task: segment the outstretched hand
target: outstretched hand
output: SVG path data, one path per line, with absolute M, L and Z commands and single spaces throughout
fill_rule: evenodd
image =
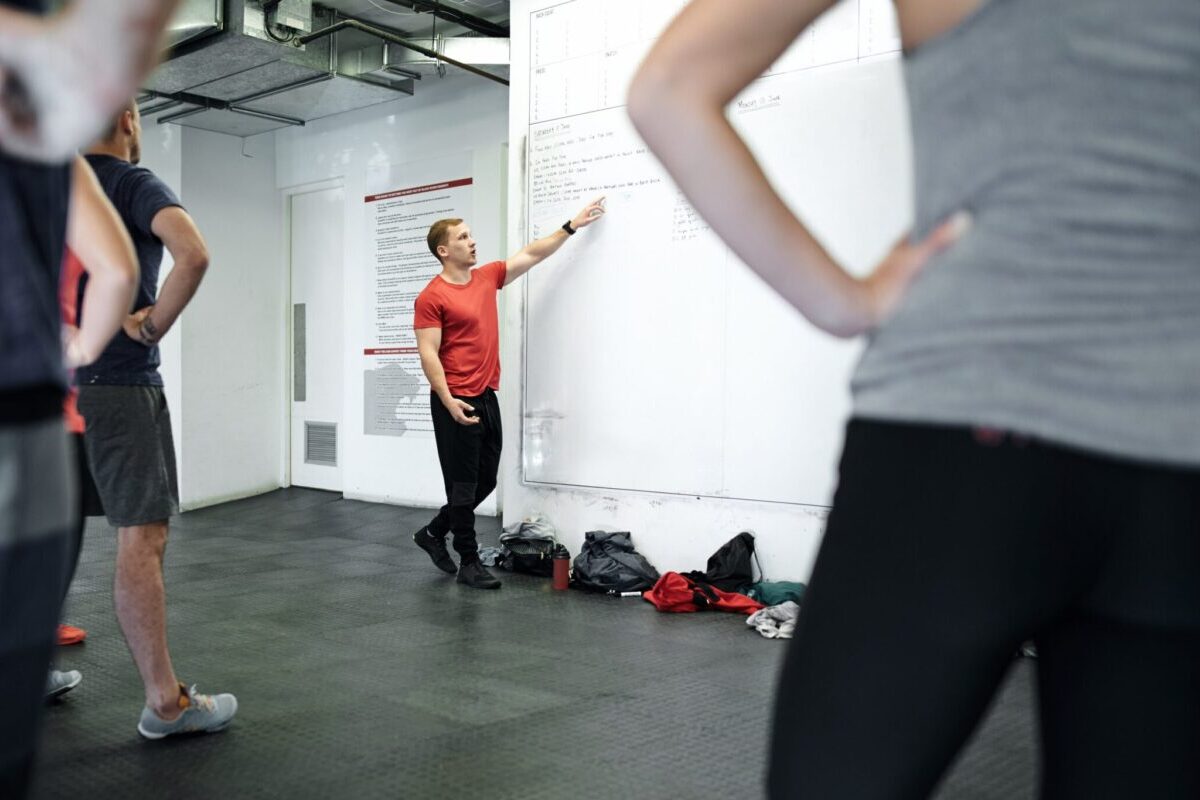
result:
M 571 222 L 571 226 L 576 229 L 586 227 L 602 217 L 607 212 L 604 205 L 606 197 L 600 197 L 588 204 Z

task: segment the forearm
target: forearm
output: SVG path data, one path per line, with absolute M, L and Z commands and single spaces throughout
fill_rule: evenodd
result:
M 532 242 L 507 260 L 507 272 L 504 285 L 508 285 L 522 276 L 535 266 L 558 250 L 569 237 L 565 230 L 560 229 L 547 236 Z
M 109 271 L 92 271 L 89 275 L 82 306 L 82 313 L 77 342 L 81 361 L 89 363 L 99 357 L 121 328 L 130 307 L 135 288 L 132 281 L 128 281 L 120 273 Z
M 443 366 L 436 354 L 421 353 L 421 363 L 423 371 L 430 384 L 432 392 L 436 394 L 443 404 L 449 406 L 452 396 L 447 383 Z
M 858 298 L 857 282 L 843 271 L 785 205 L 725 115 L 725 107 L 779 57 L 793 41 L 834 0 L 741 0 L 736 5 L 723 0 L 693 0 L 661 37 L 639 69 L 630 90 L 628 108 L 633 124 L 701 215 L 745 263 L 813 322 L 835 333 L 845 315 L 843 305 Z
M 720 105 L 673 92 L 661 86 L 641 86 L 631 98 L 631 117 L 642 136 L 704 219 L 751 269 L 816 325 L 837 334 L 839 321 L 854 316 L 848 305 L 857 301 L 856 280 L 839 266 L 779 197 L 744 142 L 730 125 Z M 702 171 L 690 168 L 697 163 L 707 165 Z M 686 137 L 677 136 L 680 129 L 689 131 Z
M 170 330 L 195 294 L 207 269 L 207 260 L 201 257 L 187 257 L 176 262 L 162 287 L 152 310 L 148 317 L 149 324 L 144 327 L 154 340 L 158 340 Z
M 560 249 L 570 236 L 560 228 L 549 235 L 529 243 L 524 249 L 525 253 L 540 262 Z
M 0 7 L 0 54 L 4 53 L 6 48 L 16 41 L 39 35 L 45 32 L 47 23 L 45 18 L 26 12 L 18 11 L 5 7 Z

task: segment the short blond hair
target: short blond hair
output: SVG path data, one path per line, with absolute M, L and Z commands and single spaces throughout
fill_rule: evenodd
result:
M 448 244 L 450 229 L 464 222 L 461 218 L 448 218 L 436 221 L 430 228 L 427 237 L 427 244 L 431 253 L 441 262 L 441 258 L 437 252 L 437 247 Z

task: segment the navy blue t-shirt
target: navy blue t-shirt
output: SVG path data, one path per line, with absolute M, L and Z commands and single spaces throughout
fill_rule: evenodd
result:
M 181 205 L 171 189 L 150 171 L 114 157 L 105 155 L 86 155 L 88 160 L 105 192 L 119 214 L 133 241 L 140 267 L 140 282 L 134 310 L 155 304 L 159 274 L 163 254 L 163 243 L 151 232 L 153 218 L 165 208 Z M 148 347 L 132 339 L 121 329 L 93 365 L 75 370 L 75 382 L 79 384 L 162 386 L 162 378 L 158 371 L 160 362 L 159 347 Z M 80 285 L 80 299 L 86 282 L 86 275 Z
M 0 425 L 52 417 L 61 411 L 61 398 L 65 385 L 57 291 L 65 239 L 71 180 L 70 164 L 45 166 L 0 154 Z M 42 0 L 0 0 L 0 5 L 41 12 Z
M 50 389 L 49 396 L 65 392 L 66 378 L 63 363 L 60 314 L 58 304 L 58 285 L 64 248 L 70 191 L 70 167 L 33 164 L 0 154 L 0 394 L 39 388 Z M 10 413 L 0 412 L 1 421 L 15 421 Z

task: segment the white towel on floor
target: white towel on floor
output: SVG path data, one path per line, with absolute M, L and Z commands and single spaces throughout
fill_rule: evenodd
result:
M 747 618 L 747 624 L 755 629 L 763 636 L 767 638 L 775 638 L 788 639 L 792 638 L 799 611 L 799 605 L 793 601 L 785 601 L 784 603 L 764 608 Z

